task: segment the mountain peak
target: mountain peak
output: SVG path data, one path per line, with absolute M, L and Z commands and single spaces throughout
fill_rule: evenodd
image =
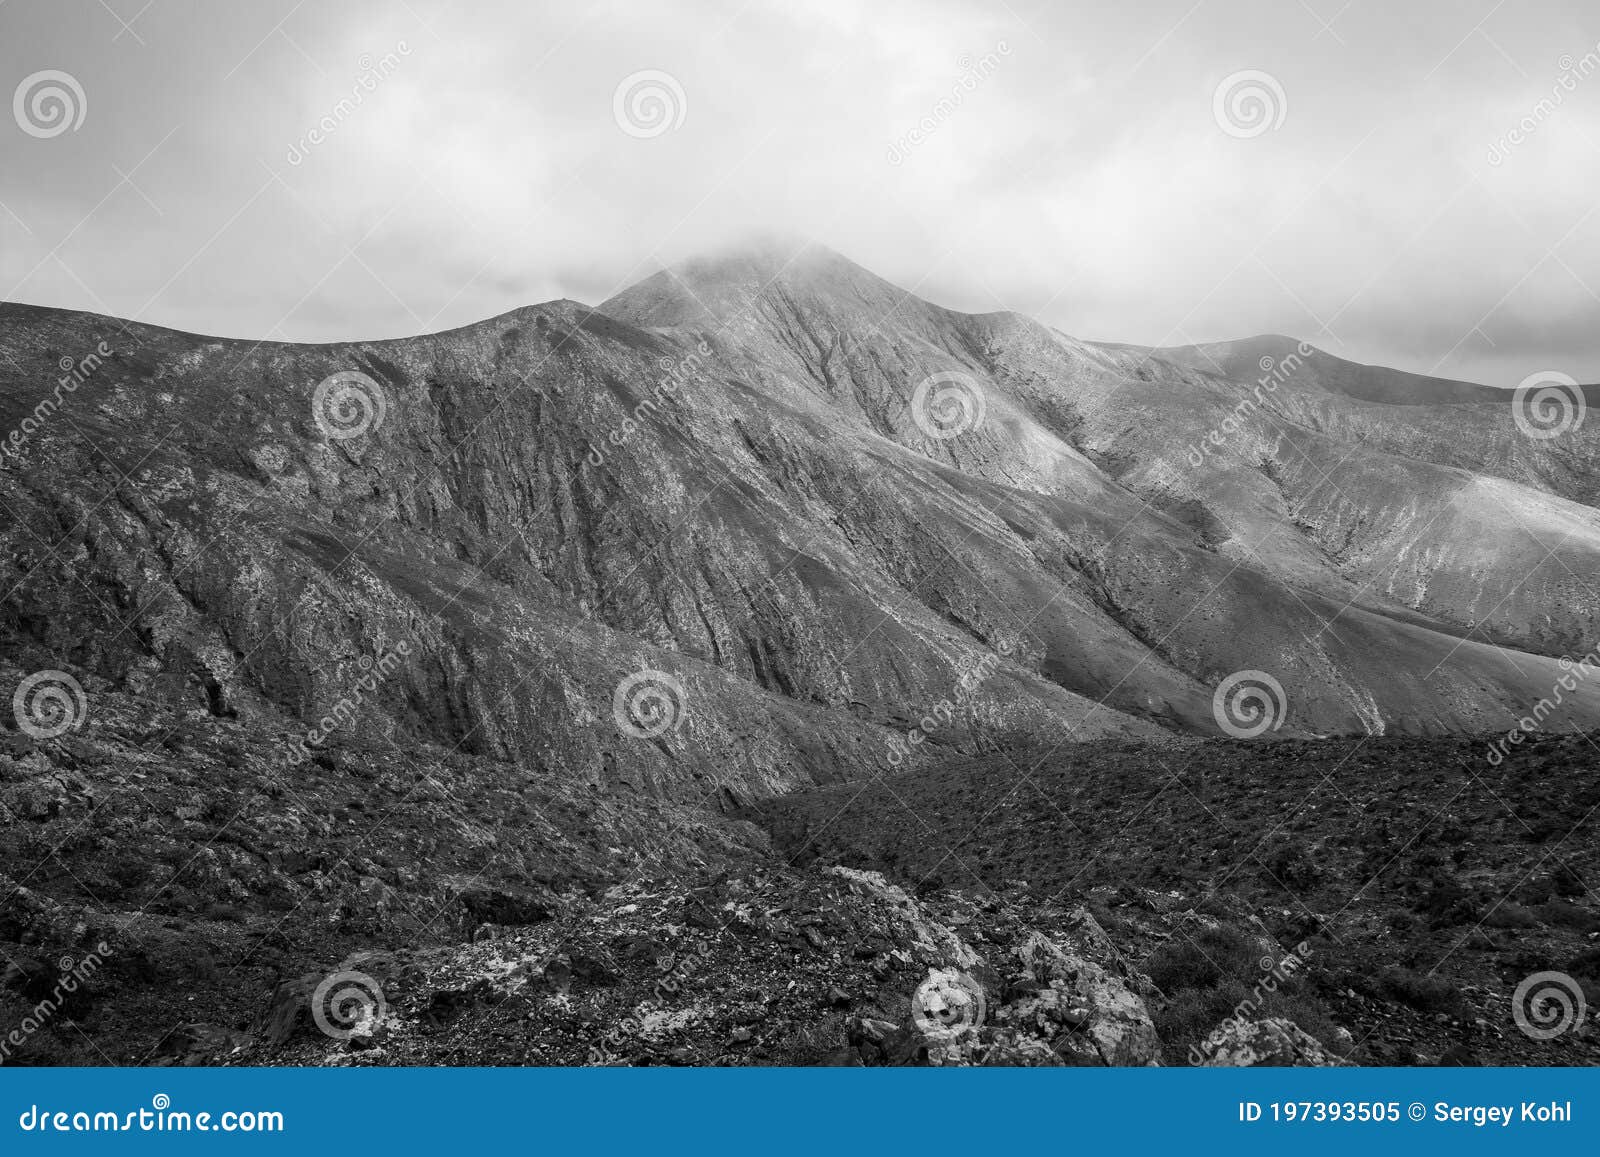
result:
M 892 304 L 908 294 L 830 248 L 804 235 L 766 232 L 745 237 L 738 242 L 673 264 L 600 304 L 601 313 L 641 327 L 703 327 L 717 324 L 775 291 L 795 297 L 826 297 Z

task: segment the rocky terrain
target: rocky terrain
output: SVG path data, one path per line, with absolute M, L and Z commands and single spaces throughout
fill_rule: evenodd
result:
M 0 1023 L 34 1024 L 2 1059 L 38 1063 L 1049 1063 L 1593 1061 L 1593 1026 L 1538 1042 L 1512 1023 L 1509 991 L 1536 970 L 1595 980 L 1594 826 L 1600 681 L 1589 680 L 1599 526 L 1594 426 L 1530 439 L 1499 392 L 1347 363 L 1284 338 L 1154 351 L 1083 342 L 1015 314 L 961 315 L 923 301 L 818 247 L 763 245 L 665 271 L 596 308 L 561 300 L 426 338 L 318 346 L 214 340 L 86 314 L 0 304 L 0 685 L 16 693 L 0 734 Z M 1213 693 L 1235 672 L 1267 675 L 1283 689 L 1263 744 L 1226 741 Z M 1527 719 L 1537 736 L 1489 760 L 1485 738 Z
M 109 696 L 108 714 L 69 739 L 40 743 L 12 733 L 3 760 L 6 863 L 45 857 L 39 870 L 6 881 L 0 1004 L 9 1024 L 39 1023 L 6 1058 L 13 1063 L 267 1064 L 1585 1064 L 1600 1061 L 1600 1036 L 1591 1020 L 1544 1041 L 1519 1028 L 1513 993 L 1528 976 L 1557 969 L 1600 998 L 1600 909 L 1584 882 L 1596 872 L 1595 814 L 1600 795 L 1587 735 L 1536 740 L 1492 772 L 1475 742 L 1427 740 L 1078 745 L 1033 768 L 1020 750 L 857 785 L 789 795 L 739 816 L 540 789 L 506 762 L 342 748 L 289 784 L 259 756 L 267 738 L 201 716 L 155 720 L 172 738 L 141 743 L 145 703 Z M 94 965 L 67 993 L 62 979 Z
M 1600 999 L 1600 908 L 1586 883 L 1597 872 L 1600 784 L 1589 735 L 1536 738 L 1493 767 L 1480 740 L 1400 739 L 1080 744 L 1049 752 L 1014 749 L 724 811 L 528 777 L 517 764 L 423 746 L 403 751 L 345 743 L 286 773 L 271 733 L 197 709 L 164 714 L 152 700 L 96 688 L 96 712 L 79 730 L 45 741 L 11 730 L 0 753 L 0 861 L 11 866 L 0 925 L 5 1023 L 33 1027 L 6 1056 L 11 1063 L 606 1064 L 1596 1063 L 1600 1040 L 1592 1020 L 1545 1042 L 1519 1030 L 1512 995 L 1527 976 L 1559 970 Z
M 1528 976 L 1553 970 L 1573 977 L 1592 1003 L 1600 994 L 1600 907 L 1588 883 L 1600 875 L 1600 753 L 1590 735 L 1541 738 L 1491 766 L 1481 740 L 1370 738 L 1256 744 L 1213 740 L 1159 752 L 1142 745 L 1079 745 L 1050 752 L 1009 751 L 858 785 L 805 793 L 762 805 L 778 851 L 791 862 L 879 866 L 919 894 L 956 889 L 990 892 L 1025 883 L 1043 898 L 1116 896 L 1125 910 L 1156 912 L 1164 924 L 1107 917 L 1123 952 L 1156 977 L 1172 1002 L 1155 1019 L 1171 1043 L 1184 1044 L 1222 1018 L 1254 982 L 1248 936 L 1267 936 L 1280 952 L 1302 942 L 1309 948 L 1301 977 L 1317 995 L 1317 1013 L 1294 1018 L 1333 1043 L 1315 1022 L 1354 1033 L 1360 1063 L 1414 1063 L 1419 1058 L 1465 1063 L 1570 1064 L 1600 1062 L 1600 1034 L 1594 1028 L 1539 1042 L 1518 1031 L 1508 1010 L 1511 994 Z M 1175 975 L 1196 983 L 1177 993 Z

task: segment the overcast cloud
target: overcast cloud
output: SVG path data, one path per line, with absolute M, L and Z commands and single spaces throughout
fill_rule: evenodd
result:
M 0 114 L 0 293 L 9 300 L 96 310 L 205 333 L 310 340 L 396 336 L 449 327 L 553 297 L 596 303 L 665 263 L 765 228 L 806 233 L 927 298 L 963 310 L 1018 309 L 1082 338 L 1165 344 L 1287 332 L 1354 359 L 1508 385 L 1544 368 L 1600 381 L 1600 8 L 1591 0 L 1497 3 L 1493 0 L 1174 0 L 1170 3 L 912 2 L 610 4 L 137 0 L 0 0 L 0 88 L 7 97 L 42 70 L 66 72 L 82 89 L 82 124 L 55 134 L 43 111 Z M 1248 70 L 1269 74 L 1267 124 L 1219 123 L 1214 97 L 1223 79 Z M 613 96 L 626 76 L 654 69 L 666 122 L 648 122 L 649 101 L 618 119 Z

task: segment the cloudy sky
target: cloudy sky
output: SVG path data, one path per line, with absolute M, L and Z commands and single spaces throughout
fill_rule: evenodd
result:
M 644 3 L 225 0 L 0 0 L 0 89 L 14 100 L 0 122 L 0 297 L 95 310 L 209 334 L 308 340 L 397 336 L 448 327 L 558 296 L 594 303 L 667 263 L 765 229 L 806 233 L 931 300 L 963 310 L 1016 309 L 1086 338 L 1166 345 L 1283 331 L 1354 359 L 1508 385 L 1546 368 L 1600 381 L 1600 15 L 1594 0 L 1099 0 Z

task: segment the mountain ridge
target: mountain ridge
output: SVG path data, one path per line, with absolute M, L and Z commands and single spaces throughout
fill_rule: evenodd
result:
M 988 722 L 967 721 L 958 745 L 1100 733 L 1214 732 L 1211 692 L 1232 671 L 1266 670 L 1287 687 L 1287 732 L 1495 730 L 1553 686 L 1600 607 L 1580 577 L 1600 554 L 1600 522 L 1584 502 L 1597 485 L 1592 456 L 1544 457 L 1483 404 L 1417 408 L 1410 427 L 1372 416 L 1378 404 L 1322 387 L 1332 355 L 1309 354 L 1196 470 L 1181 455 L 1232 416 L 1253 382 L 1135 348 L 1080 342 L 1015 313 L 964 314 L 931 304 L 815 246 L 788 264 L 781 249 L 659 272 L 596 307 L 558 300 L 416 339 L 307 345 L 201 338 L 155 327 L 97 371 L 5 477 L 12 546 L 49 558 L 21 523 L 59 527 L 88 560 L 83 585 L 109 606 L 133 607 L 141 646 L 126 651 L 121 621 L 106 623 L 117 657 L 84 653 L 99 676 L 125 687 L 134 668 L 293 717 L 337 700 L 340 676 L 287 652 L 283 616 L 300 605 L 269 589 L 283 575 L 339 595 L 309 637 L 359 656 L 422 621 L 426 658 L 402 692 L 369 708 L 383 733 L 455 738 L 595 779 L 636 764 L 656 787 L 725 777 L 740 796 L 863 773 L 985 653 L 1000 660 L 980 694 Z M 690 673 L 716 707 L 697 749 L 619 742 L 604 709 L 607 688 L 639 666 Z M 115 319 L 12 305 L 0 314 L 4 413 L 9 426 L 32 410 L 43 369 L 120 331 Z M 307 410 L 313 385 L 344 369 L 367 375 L 389 397 L 386 420 L 353 440 L 328 438 Z M 910 410 L 917 384 L 940 374 L 971 380 L 983 395 L 983 423 L 954 437 L 929 437 Z M 6 629 L 64 662 L 63 635 L 33 628 L 71 598 L 12 563 Z M 727 699 L 774 721 L 767 770 L 713 771 Z M 545 709 L 529 715 L 483 688 L 526 681 L 523 647 L 546 637 Z M 384 615 L 357 613 L 344 572 L 352 561 L 386 594 Z M 1502 479 L 1456 464 L 1487 437 L 1504 450 Z M 1566 709 L 1569 724 L 1592 721 L 1600 703 L 1585 685 Z M 158 592 L 184 628 L 150 626 L 144 605 Z M 61 499 L 100 470 L 100 507 Z M 234 554 L 195 589 L 213 539 Z M 191 571 L 162 555 L 164 535 L 196 552 Z M 232 587 L 239 569 L 259 577 L 248 599 Z M 131 513 L 133 522 L 96 524 L 102 507 Z M 238 521 L 265 513 L 277 539 Z M 566 654 L 580 637 L 603 662 Z M 830 737 L 809 755 L 802 731 Z

